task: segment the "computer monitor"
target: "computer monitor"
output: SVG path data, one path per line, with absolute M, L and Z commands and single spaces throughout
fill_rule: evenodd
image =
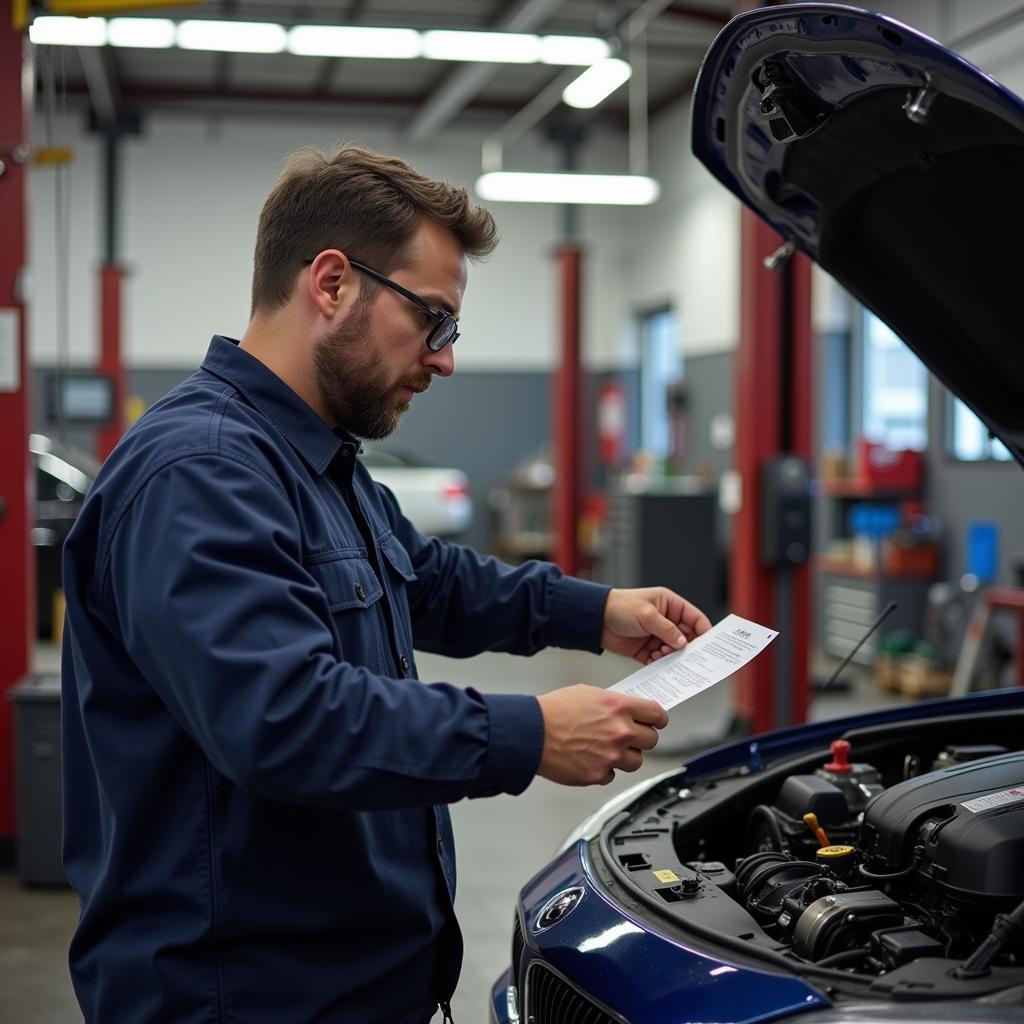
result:
M 61 422 L 66 425 L 97 426 L 106 426 L 113 423 L 115 392 L 113 376 L 93 372 L 76 370 L 51 373 L 48 380 L 47 403 L 48 419 L 53 423 Z

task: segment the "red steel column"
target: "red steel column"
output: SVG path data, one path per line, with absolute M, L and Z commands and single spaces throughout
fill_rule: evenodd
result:
M 556 475 L 553 492 L 554 560 L 566 574 L 574 575 L 580 567 L 577 534 L 581 505 L 581 461 L 580 396 L 582 387 L 580 364 L 580 314 L 582 249 L 575 245 L 563 245 L 556 253 L 560 286 L 560 316 L 561 362 L 555 378 L 552 415 Z
M 788 270 L 790 353 L 792 361 L 789 371 L 791 406 L 789 413 L 789 448 L 792 453 L 803 457 L 811 468 L 812 479 L 815 471 L 814 450 L 814 383 L 817 379 L 813 336 L 811 291 L 812 287 L 811 261 L 799 252 L 791 258 Z M 811 605 L 811 562 L 790 570 L 793 578 L 791 624 L 794 658 L 789 684 L 791 688 L 790 706 L 794 724 L 806 721 L 810 695 Z
M 114 411 L 111 425 L 97 431 L 97 457 L 102 460 L 109 455 L 122 435 L 124 427 L 124 373 L 121 355 L 121 296 L 125 271 L 119 264 L 103 264 L 100 272 L 101 292 L 101 352 L 97 369 L 102 373 L 111 377 L 114 384 Z
M 28 443 L 29 423 L 26 309 L 19 292 L 19 280 L 25 261 L 26 237 L 27 143 L 32 78 L 26 38 L 12 27 L 11 0 L 0 0 L 0 160 L 4 164 L 0 182 L 0 391 L 0 544 L 0 663 L 0 862 L 12 859 L 14 830 L 14 780 L 12 718 L 8 690 L 30 671 L 35 602 L 30 537 L 33 492 Z
M 784 452 L 811 458 L 811 371 L 810 266 L 806 259 L 796 255 L 785 270 L 773 273 L 764 267 L 762 260 L 776 250 L 783 240 L 757 216 L 744 208 L 741 215 L 741 317 L 739 346 L 736 355 L 736 431 L 735 468 L 741 478 L 742 504 L 734 518 L 730 568 L 730 601 L 733 612 L 769 626 L 776 620 L 776 573 L 790 571 L 793 582 L 789 632 L 794 656 L 787 678 L 780 678 L 771 649 L 741 670 L 736 691 L 736 713 L 758 733 L 775 727 L 776 686 L 791 687 L 790 706 L 794 723 L 806 719 L 808 682 L 809 606 L 809 577 L 807 565 L 782 570 L 761 563 L 759 549 L 760 495 L 760 467 L 765 460 Z

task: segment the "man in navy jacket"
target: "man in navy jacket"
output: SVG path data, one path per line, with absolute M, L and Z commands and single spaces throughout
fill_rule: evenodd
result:
M 613 590 L 564 576 L 552 565 L 534 562 L 516 568 L 419 534 L 356 458 L 360 439 L 386 436 L 433 377 L 450 375 L 468 257 L 484 255 L 496 244 L 493 220 L 458 188 L 425 178 L 400 160 L 347 146 L 329 157 L 310 149 L 294 155 L 263 206 L 256 245 L 251 322 L 241 342 L 215 336 L 200 370 L 160 401 L 131 429 L 102 469 L 67 543 L 63 716 L 66 870 L 83 904 L 69 959 L 77 995 L 89 1022 L 339 1022 L 421 1024 L 447 1005 L 457 980 L 463 944 L 453 911 L 455 870 L 448 802 L 524 790 L 536 774 L 567 784 L 595 784 L 638 768 L 668 719 L 658 704 L 587 686 L 566 687 L 534 699 L 417 682 L 413 648 L 461 657 L 492 650 L 529 654 L 549 645 L 626 654 L 644 663 L 678 647 L 710 625 L 699 611 L 666 589 Z

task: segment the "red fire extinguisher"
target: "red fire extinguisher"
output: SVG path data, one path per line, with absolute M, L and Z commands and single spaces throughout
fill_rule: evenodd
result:
M 626 429 L 626 411 L 625 396 L 622 388 L 617 382 L 607 382 L 602 388 L 598 397 L 597 426 L 600 460 L 607 466 L 615 466 L 620 464 L 624 453 Z

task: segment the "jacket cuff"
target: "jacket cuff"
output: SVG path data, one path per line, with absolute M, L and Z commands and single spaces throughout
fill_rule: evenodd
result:
M 544 722 L 539 702 L 535 696 L 511 695 L 478 695 L 487 708 L 489 726 L 488 747 L 477 789 L 471 796 L 484 797 L 505 793 L 517 795 L 527 788 L 539 769 L 544 739 Z
M 604 623 L 605 606 L 611 587 L 568 576 L 562 576 L 553 582 L 552 592 L 548 643 L 553 646 L 601 654 L 601 634 Z

